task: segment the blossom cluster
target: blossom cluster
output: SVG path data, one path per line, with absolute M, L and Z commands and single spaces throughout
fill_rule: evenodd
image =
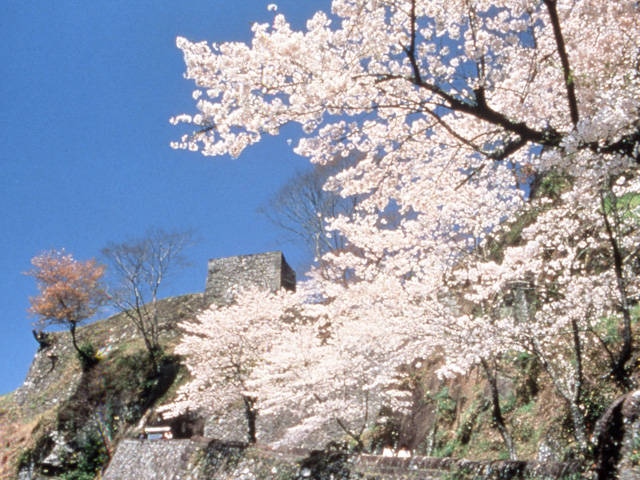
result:
M 580 362 L 584 352 L 604 348 L 620 385 L 628 381 L 632 302 L 638 295 L 640 95 L 640 8 L 636 1 L 564 0 L 333 0 L 331 13 L 317 12 L 302 31 L 293 30 L 283 14 L 275 13 L 271 24 L 254 24 L 252 43 L 197 44 L 179 37 L 189 78 L 195 82 L 196 114 L 176 116 L 172 121 L 196 128 L 173 145 L 207 154 L 239 156 L 246 147 L 294 122 L 302 128 L 295 151 L 317 164 L 328 164 L 341 157 L 358 158 L 329 178 L 324 189 L 346 198 L 358 198 L 354 213 L 324 219 L 328 228 L 345 238 L 347 247 L 325 254 L 323 272 L 311 272 L 318 301 L 297 303 L 308 323 L 281 326 L 253 344 L 252 335 L 263 330 L 262 315 L 281 318 L 281 307 L 247 295 L 232 310 L 206 313 L 211 330 L 231 318 L 251 321 L 246 340 L 257 357 L 243 360 L 263 381 L 248 376 L 243 388 L 270 388 L 259 395 L 266 413 L 290 402 L 309 405 L 310 416 L 299 430 L 341 413 L 363 421 L 371 398 L 392 403 L 403 366 L 437 352 L 445 354 L 444 376 L 466 372 L 486 359 L 499 359 L 507 352 L 526 352 L 539 358 L 559 394 L 572 408 L 577 441 L 584 444 L 584 421 L 579 414 L 584 373 Z M 608 345 L 597 333 L 603 319 L 619 322 L 620 345 Z M 221 343 L 202 330 L 190 332 L 202 341 L 201 350 Z M 205 380 L 190 387 L 193 398 L 212 388 Z M 215 378 L 215 369 L 194 364 L 193 375 L 203 368 L 203 378 Z

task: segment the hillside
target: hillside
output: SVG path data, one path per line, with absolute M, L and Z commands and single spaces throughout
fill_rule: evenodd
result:
M 593 478 L 591 464 L 576 456 L 571 437 L 567 433 L 567 411 L 536 364 L 524 356 L 514 357 L 510 366 L 496 381 L 505 420 L 513 435 L 521 461 L 507 461 L 508 456 L 493 417 L 489 384 L 478 370 L 455 380 L 441 380 L 434 374 L 442 360 L 436 356 L 423 362 L 415 372 L 416 386 L 412 411 L 403 416 L 385 414 L 387 419 L 364 433 L 366 455 L 353 451 L 340 430 L 319 432 L 303 444 L 283 445 L 281 432 L 294 425 L 299 412 L 291 412 L 285 417 L 258 417 L 258 446 L 246 445 L 242 406 L 237 403 L 179 418 L 172 423 L 175 439 L 158 441 L 141 440 L 145 425 L 158 425 L 155 408 L 170 401 L 187 376 L 184 360 L 173 353 L 181 335 L 177 323 L 194 317 L 206 303 L 204 294 L 192 294 L 163 300 L 160 304 L 161 336 L 165 353 L 158 372 L 151 367 L 142 342 L 124 315 L 116 315 L 78 329 L 79 343 L 90 342 L 98 351 L 99 363 L 82 371 L 67 332 L 51 333 L 49 345 L 37 352 L 24 384 L 13 393 L 0 398 L 1 478 L 38 479 L 81 479 L 164 478 L 218 479 L 237 478 L 371 478 L 400 480 L 406 478 L 581 478 Z M 593 461 L 609 460 L 619 465 L 619 473 L 635 479 L 640 475 L 637 434 L 640 429 L 640 394 L 629 394 L 616 400 L 606 381 L 591 390 L 594 428 L 601 435 Z M 381 456 L 387 445 L 397 445 L 413 452 L 410 458 Z M 257 258 L 271 266 L 274 255 Z M 223 270 L 218 260 L 214 269 Z
M 168 354 L 164 360 L 160 374 L 154 375 L 146 358 L 143 342 L 125 316 L 121 314 L 78 328 L 78 335 L 80 344 L 89 342 L 97 348 L 100 361 L 93 369 L 83 372 L 73 349 L 68 332 L 50 333 L 50 346 L 40 349 L 36 354 L 23 385 L 16 390 L 0 399 L 0 433 L 3 437 L 0 471 L 0 478 L 13 478 L 19 465 L 39 465 L 38 469 L 53 473 L 67 464 L 74 464 L 77 460 L 69 458 L 73 449 L 84 449 L 87 443 L 94 443 L 101 430 L 107 428 L 111 451 L 123 436 L 131 431 L 146 412 L 171 386 L 179 374 L 179 363 L 170 354 L 180 335 L 175 324 L 186 318 L 191 318 L 202 306 L 202 294 L 194 294 L 163 300 L 159 305 L 163 340 Z M 94 454 L 103 459 L 106 453 L 101 447 Z

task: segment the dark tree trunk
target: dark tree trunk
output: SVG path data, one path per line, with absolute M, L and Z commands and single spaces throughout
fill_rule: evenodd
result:
M 76 332 L 76 323 L 74 322 L 70 322 L 70 333 L 72 337 L 72 342 L 74 349 L 75 349 L 79 356 L 84 357 L 86 356 L 84 352 L 79 347 L 77 343 Z
M 604 223 L 613 256 L 616 285 L 620 298 L 620 308 L 623 318 L 623 322 L 621 330 L 622 344 L 619 352 L 612 366 L 612 375 L 617 384 L 624 390 L 628 390 L 632 385 L 628 364 L 632 357 L 633 349 L 633 337 L 631 323 L 631 309 L 627 292 L 626 278 L 624 271 L 624 254 L 621 250 L 619 243 L 620 234 L 619 229 L 620 220 L 618 216 L 616 199 L 610 190 L 601 194 L 601 205 Z M 612 219 L 608 217 L 605 198 L 609 199 L 611 203 L 610 207 Z
M 256 398 L 248 395 L 242 395 L 245 411 L 245 418 L 247 422 L 247 439 L 248 443 L 253 444 L 257 443 L 256 434 L 256 427 L 257 411 L 255 407 Z
M 499 398 L 499 392 L 497 382 L 497 377 L 495 373 L 491 368 L 486 360 L 482 359 L 481 363 L 489 384 L 491 394 L 492 414 L 492 421 L 502 437 L 509 454 L 510 460 L 516 460 L 517 456 L 514 442 L 506 425 L 502 413 Z

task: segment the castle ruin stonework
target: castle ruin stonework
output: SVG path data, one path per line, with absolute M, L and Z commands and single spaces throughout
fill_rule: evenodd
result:
M 294 271 L 287 263 L 282 252 L 277 251 L 263 253 L 212 259 L 208 261 L 208 271 L 205 292 L 205 301 L 219 305 L 226 305 L 232 302 L 234 290 L 238 288 L 245 288 L 255 286 L 273 292 L 283 288 L 294 291 L 296 287 L 296 276 Z

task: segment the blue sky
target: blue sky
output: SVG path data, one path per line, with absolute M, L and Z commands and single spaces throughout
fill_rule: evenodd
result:
M 181 131 L 167 123 L 172 115 L 193 111 L 192 84 L 183 78 L 184 66 L 181 53 L 175 46 L 175 36 L 212 41 L 249 40 L 252 21 L 268 21 L 274 14 L 266 9 L 272 1 L 248 0 L 237 2 L 218 0 L 113 0 L 79 1 L 4 0 L 0 6 L 1 43 L 0 120 L 0 301 L 0 364 L 0 394 L 16 389 L 24 379 L 37 346 L 31 334 L 32 320 L 27 313 L 28 297 L 36 292 L 33 279 L 22 274 L 30 268 L 30 258 L 46 249 L 64 248 L 82 260 L 98 256 L 102 246 L 141 235 L 149 228 L 194 229 L 200 242 L 186 252 L 193 264 L 166 286 L 165 295 L 203 291 L 208 258 L 281 249 L 299 271 L 305 260 L 300 248 L 283 242 L 283 235 L 256 211 L 295 171 L 307 167 L 307 161 L 291 152 L 285 137 L 271 138 L 245 152 L 240 159 L 214 158 L 169 149 L 169 142 L 178 138 Z M 298 29 L 315 10 L 328 8 L 329 0 L 284 0 L 276 4 Z

